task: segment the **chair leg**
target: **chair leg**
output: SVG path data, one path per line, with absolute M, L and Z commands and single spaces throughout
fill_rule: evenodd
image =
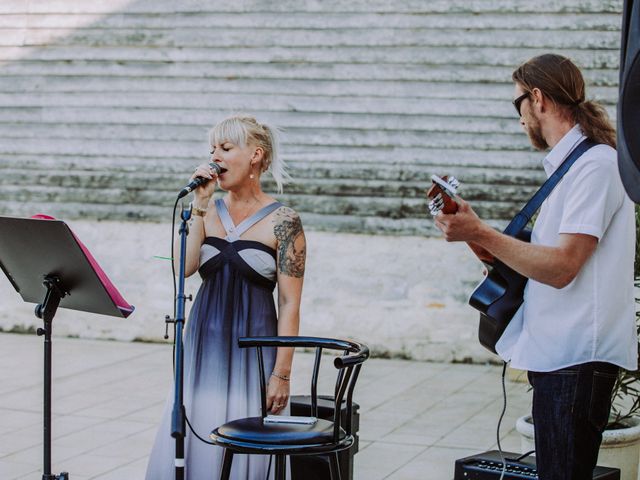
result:
M 276 455 L 275 480 L 286 480 L 286 455 Z
M 339 453 L 335 452 L 331 454 L 329 454 L 330 465 L 330 472 L 331 480 L 341 480 L 341 476 L 340 471 L 338 459 L 338 454 Z
M 231 469 L 233 457 L 233 452 L 225 447 L 223 454 L 223 464 L 220 475 L 220 480 L 229 480 L 230 476 Z

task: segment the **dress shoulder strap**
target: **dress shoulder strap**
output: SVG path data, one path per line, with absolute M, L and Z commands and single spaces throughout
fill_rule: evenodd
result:
M 224 199 L 220 198 L 215 200 L 215 204 L 217 213 L 224 228 L 227 235 L 227 239 L 231 241 L 238 239 L 234 237 L 236 229 L 225 203 L 224 204 Z
M 238 240 L 242 234 L 258 222 L 283 205 L 279 202 L 274 202 L 262 208 L 254 214 L 240 223 L 238 226 L 235 226 L 225 203 L 223 199 L 216 199 L 215 204 L 216 210 L 227 235 L 225 238 L 232 242 Z
M 254 214 L 240 223 L 236 228 L 236 232 L 239 237 L 250 228 L 264 218 L 277 209 L 284 205 L 276 201 L 262 208 Z

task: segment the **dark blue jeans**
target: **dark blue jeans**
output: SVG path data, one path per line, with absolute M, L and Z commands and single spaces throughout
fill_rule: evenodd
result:
M 592 362 L 574 366 L 551 372 L 529 372 L 528 376 L 533 389 L 533 417 L 535 436 L 536 458 L 539 480 L 591 480 L 596 464 L 603 431 L 607 423 L 611 405 L 611 394 L 619 368 L 611 364 L 599 362 Z

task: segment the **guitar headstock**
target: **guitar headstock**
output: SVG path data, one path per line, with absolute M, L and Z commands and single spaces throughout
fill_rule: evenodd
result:
M 435 175 L 431 175 L 432 185 L 427 192 L 427 197 L 429 201 L 429 207 L 430 213 L 434 216 L 441 212 L 448 214 L 456 213 L 458 206 L 453 197 L 456 195 L 459 184 L 458 180 L 454 177 L 450 176 L 444 176 L 440 177 Z

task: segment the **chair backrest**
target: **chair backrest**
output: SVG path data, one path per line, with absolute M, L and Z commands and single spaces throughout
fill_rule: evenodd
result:
M 362 364 L 369 356 L 369 348 L 365 345 L 347 340 L 313 337 L 299 337 L 276 336 L 272 337 L 242 337 L 237 340 L 240 348 L 255 347 L 257 351 L 258 363 L 260 369 L 261 407 L 263 419 L 267 414 L 266 391 L 266 380 L 262 347 L 294 347 L 315 348 L 315 357 L 313 371 L 311 379 L 311 416 L 318 417 L 317 386 L 320 364 L 323 350 L 337 350 L 342 351 L 343 355 L 335 358 L 333 363 L 338 371 L 334 393 L 335 400 L 334 417 L 334 442 L 338 443 L 341 425 L 341 407 L 344 399 L 346 403 L 346 422 L 344 429 L 348 435 L 352 435 L 352 399 L 355 386 Z

